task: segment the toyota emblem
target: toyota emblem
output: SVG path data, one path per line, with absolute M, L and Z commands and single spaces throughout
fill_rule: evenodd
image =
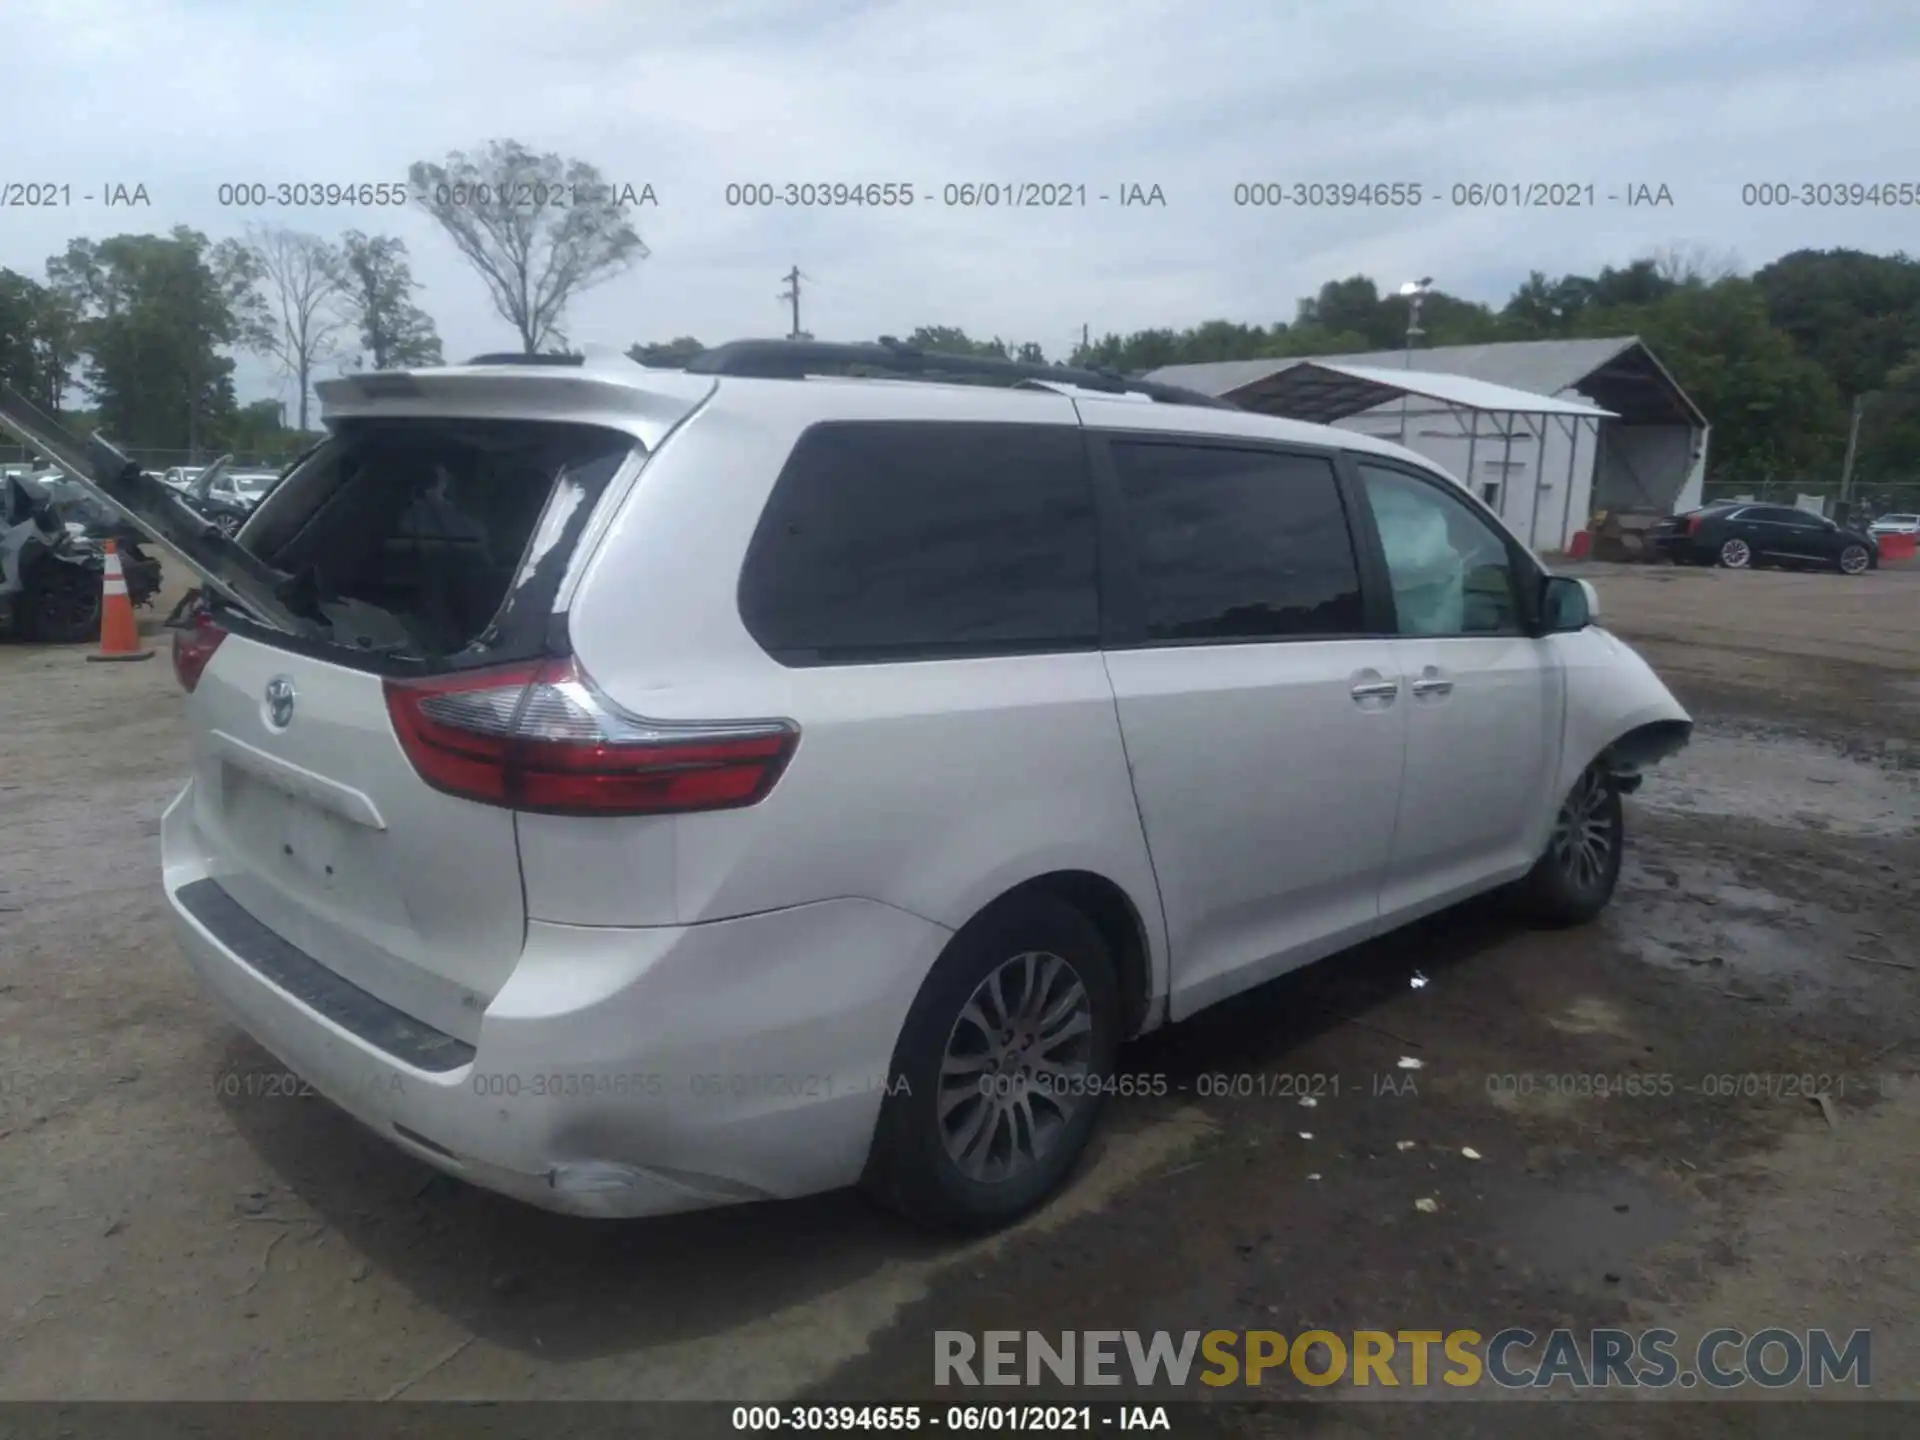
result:
M 282 675 L 269 680 L 265 690 L 265 699 L 268 722 L 275 728 L 284 729 L 289 725 L 294 714 L 296 694 L 293 682 L 290 677 Z

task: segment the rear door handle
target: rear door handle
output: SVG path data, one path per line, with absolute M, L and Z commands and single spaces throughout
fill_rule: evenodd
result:
M 1409 688 L 1416 698 L 1445 696 L 1453 690 L 1453 682 L 1445 677 L 1436 667 L 1429 666 L 1424 669 L 1420 676 L 1411 682 Z

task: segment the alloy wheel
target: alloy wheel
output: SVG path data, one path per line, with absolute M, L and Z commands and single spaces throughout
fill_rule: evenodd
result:
M 1839 558 L 1839 567 L 1844 574 L 1855 575 L 1865 572 L 1869 565 L 1869 556 L 1864 546 L 1850 545 L 1843 550 Z
M 222 514 L 215 521 L 216 527 L 222 535 L 230 539 L 236 535 L 241 526 L 241 522 L 236 516 Z
M 1738 538 L 1730 538 L 1720 547 L 1719 556 L 1722 564 L 1730 568 L 1745 568 L 1751 563 L 1752 553 L 1747 542 Z
M 1029 1172 L 1051 1151 L 1075 1113 L 1087 1101 L 1094 1030 L 1091 1000 L 1079 974 L 1064 958 L 1047 952 L 1025 952 L 1002 962 L 976 988 L 950 1031 L 940 1070 L 936 1114 L 946 1154 L 963 1176 L 978 1182 L 999 1183 Z
M 1554 824 L 1552 848 L 1555 859 L 1569 883 L 1582 893 L 1594 890 L 1605 877 L 1617 837 L 1607 811 L 1608 787 L 1603 773 L 1597 767 L 1587 770 L 1563 804 Z

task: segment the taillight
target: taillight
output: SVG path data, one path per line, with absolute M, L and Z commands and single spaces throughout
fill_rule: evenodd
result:
M 195 689 L 205 669 L 228 632 L 218 625 L 204 606 L 196 606 L 172 633 L 172 662 L 177 681 L 185 692 L 191 694 Z
M 1697 534 L 1702 522 L 1702 518 L 1698 513 L 1687 517 L 1687 535 L 1692 536 Z
M 565 659 L 415 680 L 387 680 L 384 687 L 389 714 L 401 746 L 421 779 L 445 793 L 489 804 L 550 814 L 615 816 L 697 812 L 751 806 L 769 794 L 798 743 L 798 729 L 784 720 L 685 724 L 646 721 L 623 714 L 596 691 L 574 660 Z

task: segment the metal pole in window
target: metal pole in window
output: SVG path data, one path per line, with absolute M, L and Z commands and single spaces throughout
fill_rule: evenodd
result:
M 1432 277 L 1424 277 L 1420 280 L 1406 282 L 1400 287 L 1399 294 L 1410 302 L 1402 369 L 1411 370 L 1413 352 L 1417 338 L 1424 333 L 1418 324 L 1422 302 L 1432 287 Z M 1403 390 L 1400 432 L 1400 443 L 1406 445 L 1409 433 L 1409 394 Z
M 1529 414 L 1523 417 L 1530 438 L 1535 438 L 1533 421 L 1538 418 L 1541 423 L 1537 438 L 1536 459 L 1532 472 L 1530 513 L 1527 543 L 1530 548 L 1538 547 L 1537 535 L 1538 515 L 1542 490 L 1544 485 L 1544 442 L 1546 431 L 1546 416 Z
M 1571 513 L 1571 498 L 1576 475 L 1578 446 L 1583 423 L 1580 417 L 1570 417 L 1568 421 L 1569 457 L 1561 523 L 1556 548 L 1564 549 L 1568 541 Z M 1597 434 L 1597 421 L 1595 427 Z
M 1506 422 L 1502 428 L 1504 439 L 1503 453 L 1500 470 L 1500 491 L 1501 503 L 1498 510 L 1504 519 L 1505 502 L 1508 497 L 1507 485 L 1510 477 L 1511 448 L 1515 415 L 1510 412 L 1505 417 Z M 1531 547 L 1531 538 L 1527 542 Z
M 1475 409 L 1469 412 L 1472 417 L 1472 428 L 1470 432 L 1468 453 L 1466 465 L 1466 484 L 1469 492 L 1478 497 L 1480 493 L 1477 487 L 1478 483 L 1475 474 L 1475 459 L 1478 425 L 1481 411 Z

